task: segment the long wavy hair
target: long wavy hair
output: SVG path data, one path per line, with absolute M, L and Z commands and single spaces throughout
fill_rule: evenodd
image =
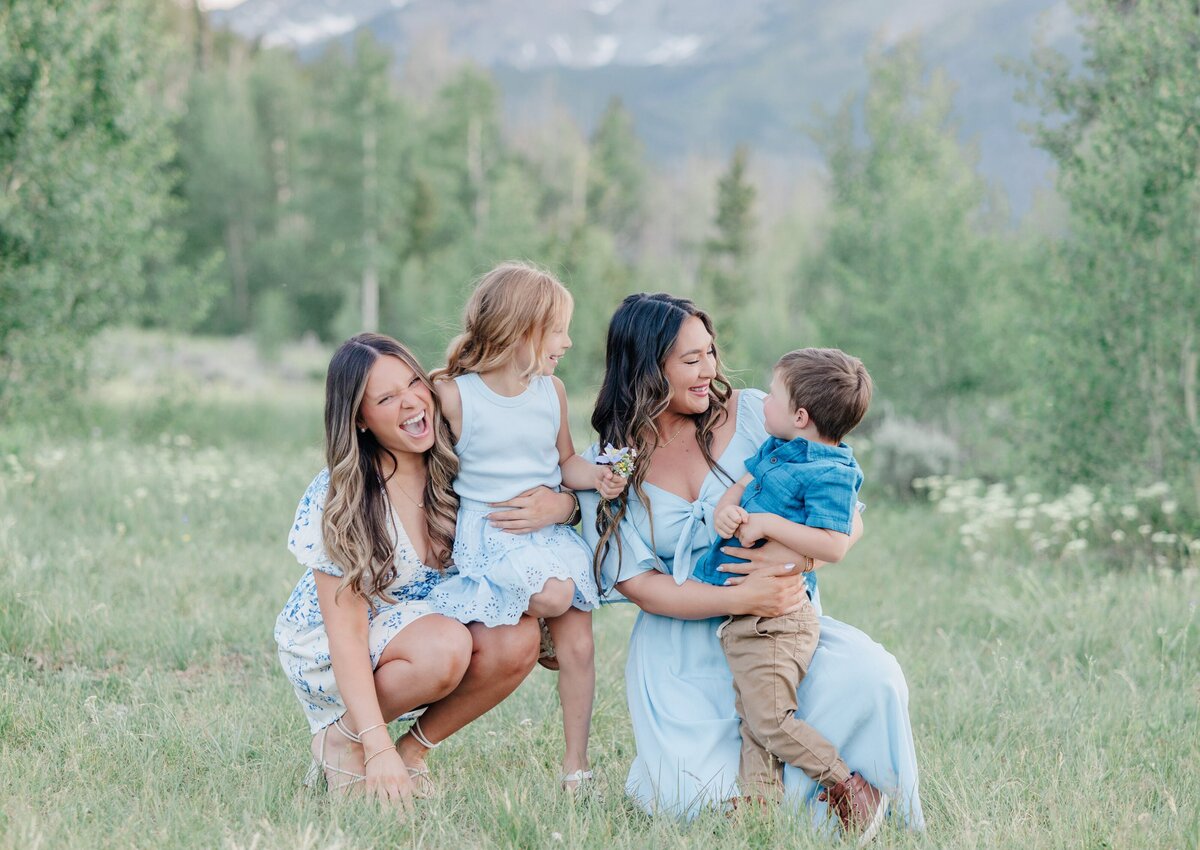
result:
M 424 454 L 427 476 L 424 492 L 425 513 L 431 544 L 430 566 L 443 570 L 450 562 L 458 503 L 451 485 L 458 471 L 458 460 L 452 450 L 453 439 L 429 377 L 410 351 L 398 341 L 383 335 L 364 333 L 345 341 L 333 355 L 327 372 L 325 410 L 325 451 L 330 480 L 322 522 L 323 543 L 331 559 L 341 567 L 345 575 L 338 592 L 347 588 L 369 599 L 377 596 L 393 602 L 386 589 L 395 578 L 396 539 L 389 528 L 393 521 L 386 494 L 387 479 L 383 472 L 383 457 L 390 456 L 395 470 L 396 455 L 380 444 L 371 431 L 358 431 L 359 414 L 370 368 L 381 356 L 395 356 L 411 369 L 430 392 L 434 446 Z
M 505 366 L 515 358 L 526 357 L 526 363 L 522 377 L 528 379 L 539 373 L 544 353 L 544 339 L 555 323 L 566 320 L 573 303 L 570 293 L 552 274 L 527 263 L 511 261 L 501 264 L 481 277 L 464 308 L 462 333 L 453 339 L 448 347 L 445 366 L 431 373 L 434 380 L 452 379 L 462 374 L 484 372 Z
M 716 344 L 712 319 L 689 300 L 664 293 L 652 294 L 643 293 L 627 296 L 614 314 L 608 328 L 605 372 L 591 421 L 601 444 L 636 448 L 638 456 L 629 486 L 650 515 L 651 536 L 653 521 L 650 504 L 642 488 L 659 438 L 654 421 L 668 408 L 671 390 L 663 369 L 685 319 L 694 316 L 700 319 Z M 710 386 L 710 405 L 704 412 L 693 415 L 699 447 L 708 467 L 731 479 L 712 455 L 713 432 L 727 417 L 726 405 L 732 391 L 717 352 L 716 374 Z M 628 500 L 624 498 L 609 502 L 602 500 L 595 519 L 599 539 L 593 564 L 599 584 L 601 566 L 615 540 L 620 558 L 621 542 L 615 531 L 628 510 Z

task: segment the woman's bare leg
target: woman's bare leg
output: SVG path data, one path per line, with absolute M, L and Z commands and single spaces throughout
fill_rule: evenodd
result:
M 439 743 L 500 703 L 516 689 L 534 666 L 539 649 L 540 635 L 536 620 L 523 616 L 516 624 L 489 628 L 479 623 L 470 623 L 469 628 L 473 641 L 473 650 L 467 671 L 458 685 L 451 693 L 431 706 L 420 719 L 421 731 L 428 741 Z M 406 765 L 421 768 L 428 750 L 410 734 L 405 734 L 396 744 Z
M 374 677 L 377 695 L 383 717 L 389 721 L 418 707 L 436 702 L 454 691 L 465 676 L 473 652 L 473 639 L 468 629 L 455 620 L 438 615 L 426 615 L 408 626 L 387 645 L 376 668 Z
M 471 657 L 472 639 L 469 630 L 456 621 L 439 615 L 427 615 L 409 624 L 388 643 L 379 659 L 374 675 L 376 692 L 382 714 L 389 721 L 414 708 L 441 699 L 456 688 L 463 677 Z M 323 760 L 327 764 L 351 774 L 361 775 L 365 772 L 363 746 L 349 739 L 334 725 L 313 736 L 312 749 L 314 760 Z M 350 775 L 327 770 L 330 787 L 344 786 L 347 791 L 359 786 L 349 784 Z M 356 735 L 358 731 L 348 713 L 342 717 L 342 723 Z

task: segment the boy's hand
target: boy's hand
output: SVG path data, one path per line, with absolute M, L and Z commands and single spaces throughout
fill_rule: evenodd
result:
M 617 474 L 608 466 L 602 465 L 596 465 L 596 471 L 595 488 L 605 500 L 612 500 L 617 498 L 624 492 L 629 480 Z
M 749 518 L 749 514 L 739 505 L 734 504 L 720 508 L 714 516 L 714 526 L 719 535 L 723 538 L 732 538 L 738 530 L 739 526 Z
M 744 548 L 748 548 L 768 536 L 768 527 L 772 515 L 763 513 L 748 514 L 746 519 L 742 522 L 737 531 L 738 540 Z

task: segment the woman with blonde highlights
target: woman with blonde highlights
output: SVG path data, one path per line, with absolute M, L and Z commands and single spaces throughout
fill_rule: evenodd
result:
M 362 334 L 345 342 L 332 357 L 326 381 L 325 426 L 326 464 L 301 499 L 289 537 L 289 548 L 306 570 L 277 620 L 275 631 L 281 661 L 310 725 L 314 763 L 308 782 L 324 774 L 331 792 L 347 792 L 361 787 L 384 802 L 408 806 L 413 796 L 427 796 L 434 790 L 424 760 L 429 749 L 507 697 L 532 668 L 538 648 L 538 630 L 531 620 L 496 629 L 466 626 L 434 612 L 427 599 L 450 562 L 458 503 L 450 485 L 459 466 L 429 376 L 405 347 L 384 335 Z M 419 717 L 407 734 L 393 744 L 387 723 L 404 716 Z

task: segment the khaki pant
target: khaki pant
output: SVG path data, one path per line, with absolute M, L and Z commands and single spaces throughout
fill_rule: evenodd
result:
M 807 672 L 819 639 L 819 620 L 811 604 L 806 604 L 799 611 L 780 617 L 735 616 L 721 626 L 720 640 L 733 675 L 742 739 L 738 781 L 743 794 L 777 798 L 782 792 L 782 768 L 775 758 L 797 767 L 819 784 L 828 787 L 849 778 L 850 772 L 833 745 L 795 714 L 797 707 L 796 689 Z

